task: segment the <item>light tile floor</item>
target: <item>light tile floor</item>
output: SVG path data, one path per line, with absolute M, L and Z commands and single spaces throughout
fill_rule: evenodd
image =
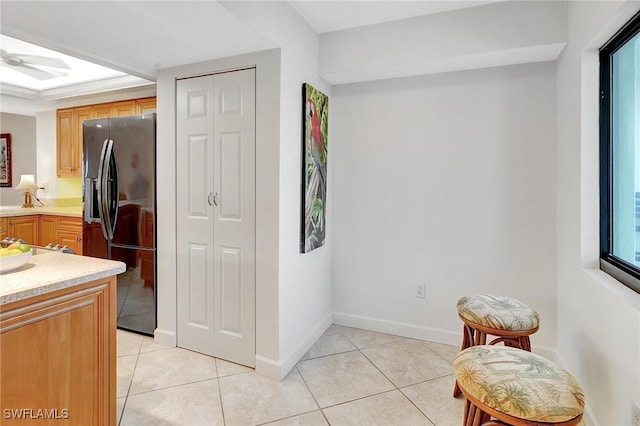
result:
M 461 425 L 465 400 L 452 398 L 454 379 L 451 363 L 460 348 L 358 329 L 332 325 L 282 382 L 256 374 L 252 369 L 179 348 L 168 348 L 155 344 L 152 338 L 118 330 L 117 364 L 118 374 L 118 424 L 123 426 L 134 425 L 294 425 L 363 425 L 367 426 L 442 425 Z

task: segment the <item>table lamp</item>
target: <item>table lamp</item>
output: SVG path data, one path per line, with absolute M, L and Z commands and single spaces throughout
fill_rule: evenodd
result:
M 33 192 L 39 188 L 35 181 L 35 176 L 32 174 L 22 174 L 20 182 L 15 188 L 24 190 L 24 202 L 22 208 L 33 208 L 34 206 L 32 202 L 33 200 Z

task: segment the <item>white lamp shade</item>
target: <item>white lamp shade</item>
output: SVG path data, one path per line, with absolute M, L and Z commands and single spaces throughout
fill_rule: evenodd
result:
M 38 189 L 38 185 L 36 184 L 35 177 L 33 174 L 22 174 L 21 177 L 20 183 L 16 186 L 16 189 L 30 190 L 34 190 Z

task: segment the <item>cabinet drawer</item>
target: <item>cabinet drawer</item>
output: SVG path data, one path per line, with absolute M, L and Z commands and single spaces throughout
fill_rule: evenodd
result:
M 71 217 L 61 216 L 59 220 L 58 227 L 59 230 L 64 230 L 74 232 L 81 232 L 82 228 L 82 218 L 78 217 Z

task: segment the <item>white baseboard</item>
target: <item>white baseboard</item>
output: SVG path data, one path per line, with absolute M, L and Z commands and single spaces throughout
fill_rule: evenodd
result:
M 255 361 L 255 372 L 259 374 L 279 381 L 284 377 L 281 375 L 282 371 L 282 367 L 280 363 L 274 360 L 256 354 Z
M 282 365 L 283 369 L 283 378 L 289 373 L 306 353 L 317 341 L 323 334 L 333 323 L 333 315 L 330 311 L 322 320 L 306 338 L 298 344 L 291 354 L 286 358 Z
M 422 326 L 407 323 L 385 320 L 338 312 L 334 312 L 333 316 L 335 324 L 340 325 L 401 336 L 411 338 L 450 345 L 459 346 L 462 340 L 462 333 Z
M 314 329 L 304 340 L 297 345 L 292 352 L 284 361 L 280 362 L 260 355 L 256 355 L 255 360 L 255 369 L 256 373 L 278 380 L 284 379 L 306 353 L 330 326 L 333 322 L 333 316 L 330 312 Z
M 176 332 L 172 331 L 156 328 L 154 332 L 154 342 L 158 344 L 170 347 L 176 347 L 177 343 Z
M 406 323 L 386 320 L 344 313 L 334 312 L 333 316 L 335 324 L 391 334 L 425 341 L 456 346 L 460 346 L 462 341 L 462 325 L 460 325 L 460 332 L 456 332 Z M 532 349 L 533 352 L 551 360 L 555 359 L 556 352 L 554 348 L 536 345 Z

